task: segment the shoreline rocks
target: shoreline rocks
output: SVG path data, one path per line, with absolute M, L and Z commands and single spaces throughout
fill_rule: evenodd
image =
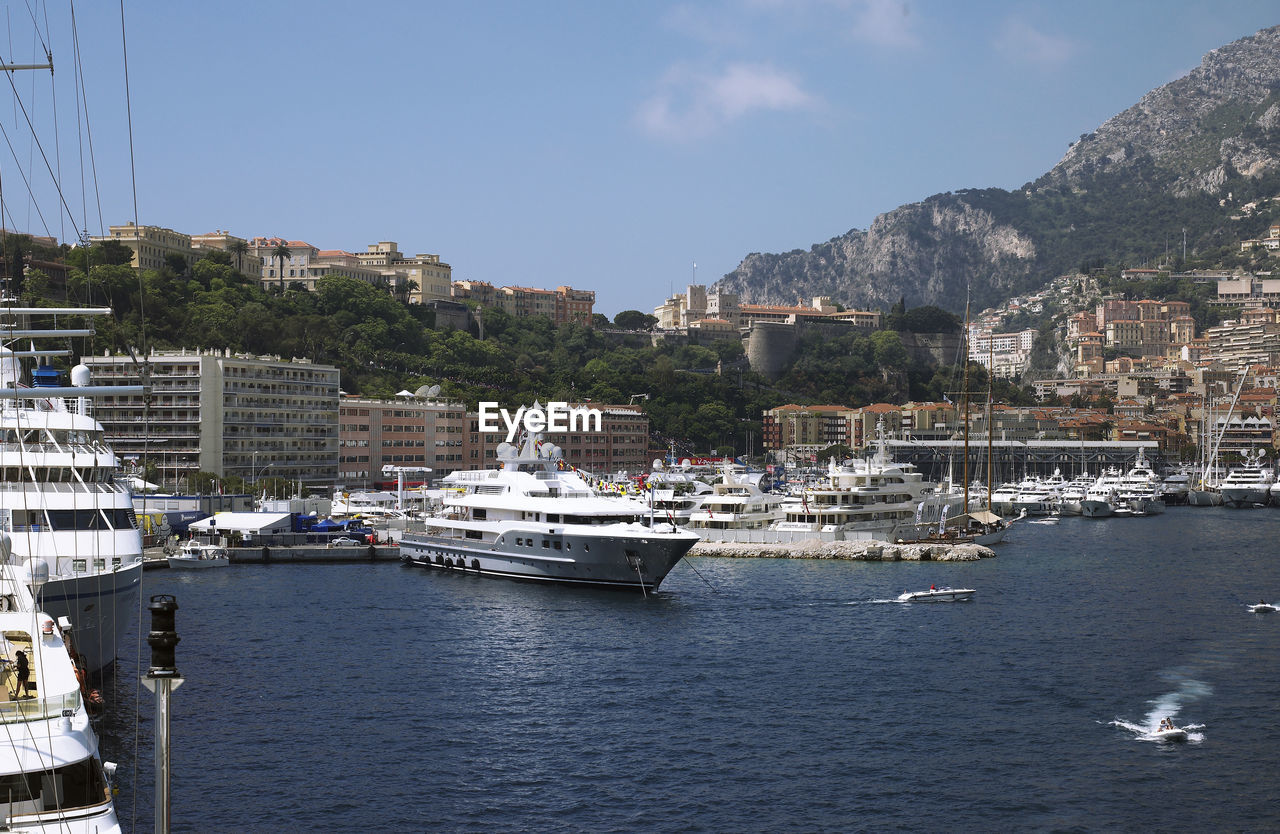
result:
M 996 552 L 987 547 L 970 543 L 956 544 L 930 543 L 894 543 L 875 541 L 847 541 L 825 542 L 810 540 L 784 544 L 748 544 L 717 542 L 697 542 L 689 552 L 689 556 L 744 558 L 827 559 L 867 561 L 949 561 L 953 562 L 972 561 L 995 557 Z

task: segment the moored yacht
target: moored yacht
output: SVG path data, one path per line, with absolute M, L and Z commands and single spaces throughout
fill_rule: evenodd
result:
M 726 467 L 719 482 L 713 485 L 711 493 L 703 495 L 699 506 L 690 514 L 688 528 L 707 541 L 733 541 L 739 531 L 767 530 L 781 515 L 780 507 L 784 500 L 782 496 L 762 491 L 757 478 L 750 473 L 737 473 Z
M 64 387 L 59 372 L 46 364 L 32 370 L 30 385 L 24 379 L 23 359 L 65 354 L 69 351 L 24 351 L 17 344 L 40 338 L 64 338 L 68 331 L 42 325 L 47 316 L 103 316 L 112 312 L 105 308 L 0 308 L 0 440 L 0 525 L 12 538 L 12 563 L 40 562 L 48 566 L 49 579 L 40 590 L 37 603 L 53 618 L 68 617 L 76 636 L 77 660 L 91 673 L 114 662 L 118 644 L 136 617 L 142 570 L 142 540 L 128 487 L 115 479 L 120 461 L 105 441 L 102 427 L 91 415 L 91 399 L 111 395 L 141 393 L 141 386 L 90 386 L 90 370 L 82 364 L 71 369 L 71 387 Z
M 560 448 L 530 434 L 519 448 L 505 442 L 498 447 L 498 469 L 453 472 L 442 480 L 442 509 L 424 521 L 424 531 L 406 531 L 399 542 L 402 561 L 415 566 L 505 578 L 648 591 L 656 590 L 672 568 L 698 540 L 698 535 L 659 519 L 643 501 L 627 496 L 607 497 L 596 494 L 583 474 L 564 462 Z
M 1064 486 L 1059 495 L 1058 510 L 1063 515 L 1083 515 L 1083 503 L 1087 496 L 1089 490 L 1097 480 L 1086 473 L 1082 473 L 1074 478 Z
M 772 527 L 779 532 L 809 532 L 824 540 L 870 537 L 887 541 L 918 537 L 936 526 L 947 517 L 962 514 L 964 502 L 963 493 L 941 492 L 911 465 L 891 462 L 883 449 L 870 459 L 840 466 L 831 460 L 824 480 L 787 500 L 782 507 L 783 518 Z
M 1080 503 L 1082 516 L 1090 518 L 1104 518 L 1112 515 L 1116 507 L 1118 500 L 1116 489 L 1112 481 L 1106 479 L 1105 475 L 1088 488 L 1084 497 Z M 1118 481 L 1119 473 L 1115 470 L 1110 470 Z
M 705 497 L 713 492 L 712 486 L 689 471 L 680 469 L 667 469 L 661 460 L 654 460 L 652 471 L 646 480 L 647 493 L 646 500 L 653 509 L 659 520 L 666 520 L 677 526 L 687 526 L 693 513 L 700 508 Z
M 1125 510 L 1135 515 L 1148 515 L 1162 513 L 1165 508 L 1161 491 L 1161 480 L 1148 463 L 1143 449 L 1139 448 L 1134 465 L 1122 475 L 1113 475 L 1114 470 L 1101 478 L 1099 484 L 1114 487 L 1117 497 L 1116 508 Z
M 1265 506 L 1269 501 L 1272 487 L 1276 482 L 1273 469 L 1262 466 L 1258 463 L 1249 463 L 1231 468 L 1226 477 L 1219 485 L 1223 505 L 1235 508 Z
M 115 765 L 103 763 L 86 704 L 85 691 L 73 661 L 64 617 L 61 626 L 38 607 L 28 585 L 40 588 L 45 577 L 45 565 L 33 560 L 25 570 L 11 564 L 0 564 L 0 719 L 8 741 L 0 743 L 0 780 L 4 785 L 5 831 L 56 834 L 108 834 L 121 831 L 114 807 L 109 779 Z M 8 558 L 11 545 L 8 536 L 0 532 L 0 551 Z

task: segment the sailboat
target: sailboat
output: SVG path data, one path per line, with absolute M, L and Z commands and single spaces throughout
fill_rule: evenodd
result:
M 986 546 L 1001 542 L 1012 523 L 992 511 L 991 481 L 992 469 L 992 433 L 991 418 L 993 395 L 993 379 L 988 372 L 987 423 L 987 506 L 985 510 L 969 510 L 970 397 L 968 372 L 969 358 L 969 306 L 966 302 L 962 357 L 963 367 L 963 380 L 961 409 L 963 420 L 963 457 L 964 507 L 967 511 L 952 518 L 944 518 L 937 532 L 928 538 L 932 541 L 943 541 L 949 543 L 972 543 Z
M 1242 371 L 1226 416 L 1219 430 L 1210 420 L 1207 397 L 1202 402 L 1201 458 L 1198 477 L 1188 493 L 1188 503 L 1193 506 L 1219 506 L 1224 502 L 1219 486 L 1218 452 L 1222 439 L 1243 389 L 1249 370 L 1247 365 Z M 1205 445 L 1206 434 L 1212 438 L 1212 447 Z

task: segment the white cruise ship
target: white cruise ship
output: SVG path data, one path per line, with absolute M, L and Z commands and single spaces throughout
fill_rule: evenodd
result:
M 499 468 L 453 472 L 441 481 L 443 508 L 426 520 L 423 532 L 406 531 L 398 544 L 405 563 L 429 568 L 524 580 L 648 591 L 656 590 L 669 572 L 698 540 L 698 535 L 656 518 L 647 503 L 628 496 L 608 497 L 596 494 L 584 476 L 564 462 L 559 448 L 530 435 L 519 448 L 505 443 L 498 447 Z
M 109 777 L 115 766 L 101 762 L 98 740 L 90 721 L 83 685 L 72 662 L 71 649 L 62 629 L 47 613 L 39 611 L 27 583 L 39 586 L 44 575 L 36 564 L 29 573 L 8 563 L 0 566 L 0 718 L 10 743 L 0 744 L 0 781 L 4 786 L 5 831 L 53 834 L 111 834 L 121 831 L 114 807 Z M 10 556 L 11 540 L 0 532 L 0 554 Z M 18 680 L 25 667 L 27 685 Z
M 17 346 L 38 338 L 65 337 L 68 331 L 39 326 L 46 316 L 90 316 L 111 314 L 109 309 L 0 307 L 0 461 L 4 474 L 0 482 L 0 528 L 11 535 L 13 564 L 44 563 L 50 573 L 38 596 L 39 606 L 54 618 L 69 618 L 79 661 L 88 672 L 96 672 L 115 661 L 118 642 L 136 619 L 142 570 L 142 540 L 128 488 L 116 479 L 120 462 L 105 442 L 103 428 L 91 415 L 90 399 L 106 395 L 139 393 L 140 386 L 90 386 L 90 370 L 81 364 L 71 370 L 71 387 L 62 387 L 57 371 L 47 365 L 34 369 L 31 383 L 25 381 L 22 360 L 67 354 L 67 350 L 23 351 Z

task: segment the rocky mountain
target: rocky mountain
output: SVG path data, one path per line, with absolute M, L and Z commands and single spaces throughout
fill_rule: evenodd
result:
M 1280 126 L 1280 29 L 1278 25 L 1210 52 L 1190 74 L 1157 89 L 1077 142 L 1051 171 L 1019 190 L 977 189 L 939 194 L 878 216 L 867 230 L 854 230 L 808 249 L 779 254 L 751 253 L 715 286 L 738 293 L 745 303 L 794 303 L 796 299 L 825 294 L 853 308 L 886 309 L 904 296 L 909 307 L 931 303 L 960 313 L 968 284 L 978 308 L 1028 290 L 1087 261 L 1136 264 L 1162 257 L 1172 234 L 1187 228 L 1189 254 L 1261 234 L 1280 212 Z

